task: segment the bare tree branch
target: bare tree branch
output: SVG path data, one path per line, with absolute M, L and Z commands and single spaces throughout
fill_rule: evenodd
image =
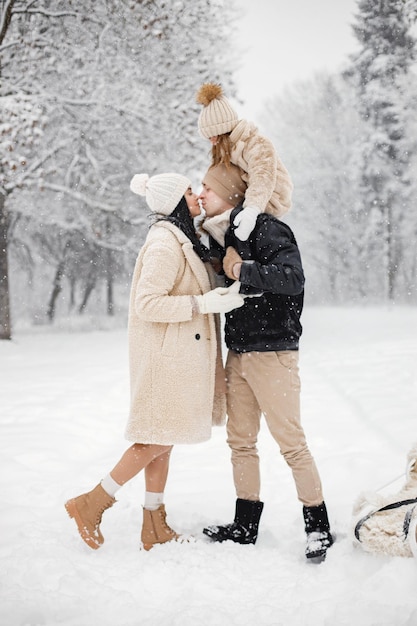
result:
M 16 0 L 6 0 L 0 16 L 0 45 L 1 45 L 5 37 L 12 18 L 12 10 Z
M 55 184 L 53 183 L 45 182 L 44 187 L 53 191 L 60 192 L 65 194 L 77 200 L 94 209 L 113 213 L 117 211 L 118 207 L 112 206 L 94 199 L 90 198 L 86 195 L 64 186 Z
M 51 12 L 41 9 L 30 9 L 25 8 L 21 9 L 14 9 L 13 12 L 14 15 L 23 14 L 37 14 L 42 15 L 48 17 L 56 18 L 63 17 L 77 17 L 77 13 L 71 12 L 63 12 L 55 13 Z

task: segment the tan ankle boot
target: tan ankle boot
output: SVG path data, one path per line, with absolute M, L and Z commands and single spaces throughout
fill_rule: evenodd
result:
M 69 500 L 65 503 L 65 507 L 70 518 L 74 519 L 77 525 L 80 536 L 88 546 L 94 549 L 98 549 L 104 542 L 104 538 L 100 530 L 100 526 L 103 512 L 114 504 L 116 500 L 112 497 L 102 488 L 101 484 L 98 484 L 93 490 L 77 497 Z
M 156 510 L 143 509 L 143 523 L 141 537 L 144 550 L 149 550 L 156 544 L 160 544 L 174 540 L 178 540 L 180 536 L 167 524 L 165 507 L 162 503 Z

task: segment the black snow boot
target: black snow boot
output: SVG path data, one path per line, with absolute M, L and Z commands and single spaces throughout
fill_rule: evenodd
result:
M 255 544 L 257 539 L 259 522 L 264 505 L 263 502 L 246 500 L 238 498 L 236 501 L 235 518 L 233 523 L 221 526 L 210 526 L 203 529 L 203 533 L 214 541 L 221 542 L 230 540 L 236 543 L 245 544 Z
M 327 550 L 335 542 L 330 532 L 330 527 L 325 502 L 316 506 L 303 506 L 303 513 L 305 524 L 305 531 L 307 535 L 307 543 L 305 553 L 306 557 L 312 562 L 319 563 L 325 559 Z

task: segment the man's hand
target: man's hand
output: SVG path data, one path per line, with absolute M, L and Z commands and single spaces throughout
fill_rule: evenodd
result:
M 226 275 L 232 280 L 237 280 L 239 279 L 242 262 L 242 259 L 236 250 L 231 246 L 229 246 L 226 251 L 226 254 L 223 260 L 223 268 Z
M 216 273 L 216 274 L 220 274 L 221 273 L 223 269 L 222 266 L 222 260 L 216 257 L 210 257 L 210 259 L 209 260 L 211 265 Z

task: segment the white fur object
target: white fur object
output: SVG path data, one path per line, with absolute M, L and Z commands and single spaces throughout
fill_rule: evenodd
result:
M 359 521 L 368 515 L 371 516 L 359 527 L 359 541 L 355 535 L 355 541 L 367 552 L 376 553 L 394 556 L 417 557 L 417 504 L 405 505 L 386 511 L 379 511 L 379 509 L 388 505 L 405 500 L 417 498 L 417 442 L 407 455 L 406 480 L 399 492 L 386 496 L 376 492 L 363 492 L 358 498 L 353 508 L 354 522 L 353 528 L 355 529 Z M 407 510 L 412 510 L 411 518 L 407 538 L 404 534 L 404 523 Z
M 417 513 L 414 513 L 413 518 L 410 524 L 408 536 L 411 551 L 414 557 L 417 559 Z
M 410 479 L 412 473 L 417 471 L 417 444 L 415 444 L 408 454 L 407 461 L 406 473 L 407 479 Z

